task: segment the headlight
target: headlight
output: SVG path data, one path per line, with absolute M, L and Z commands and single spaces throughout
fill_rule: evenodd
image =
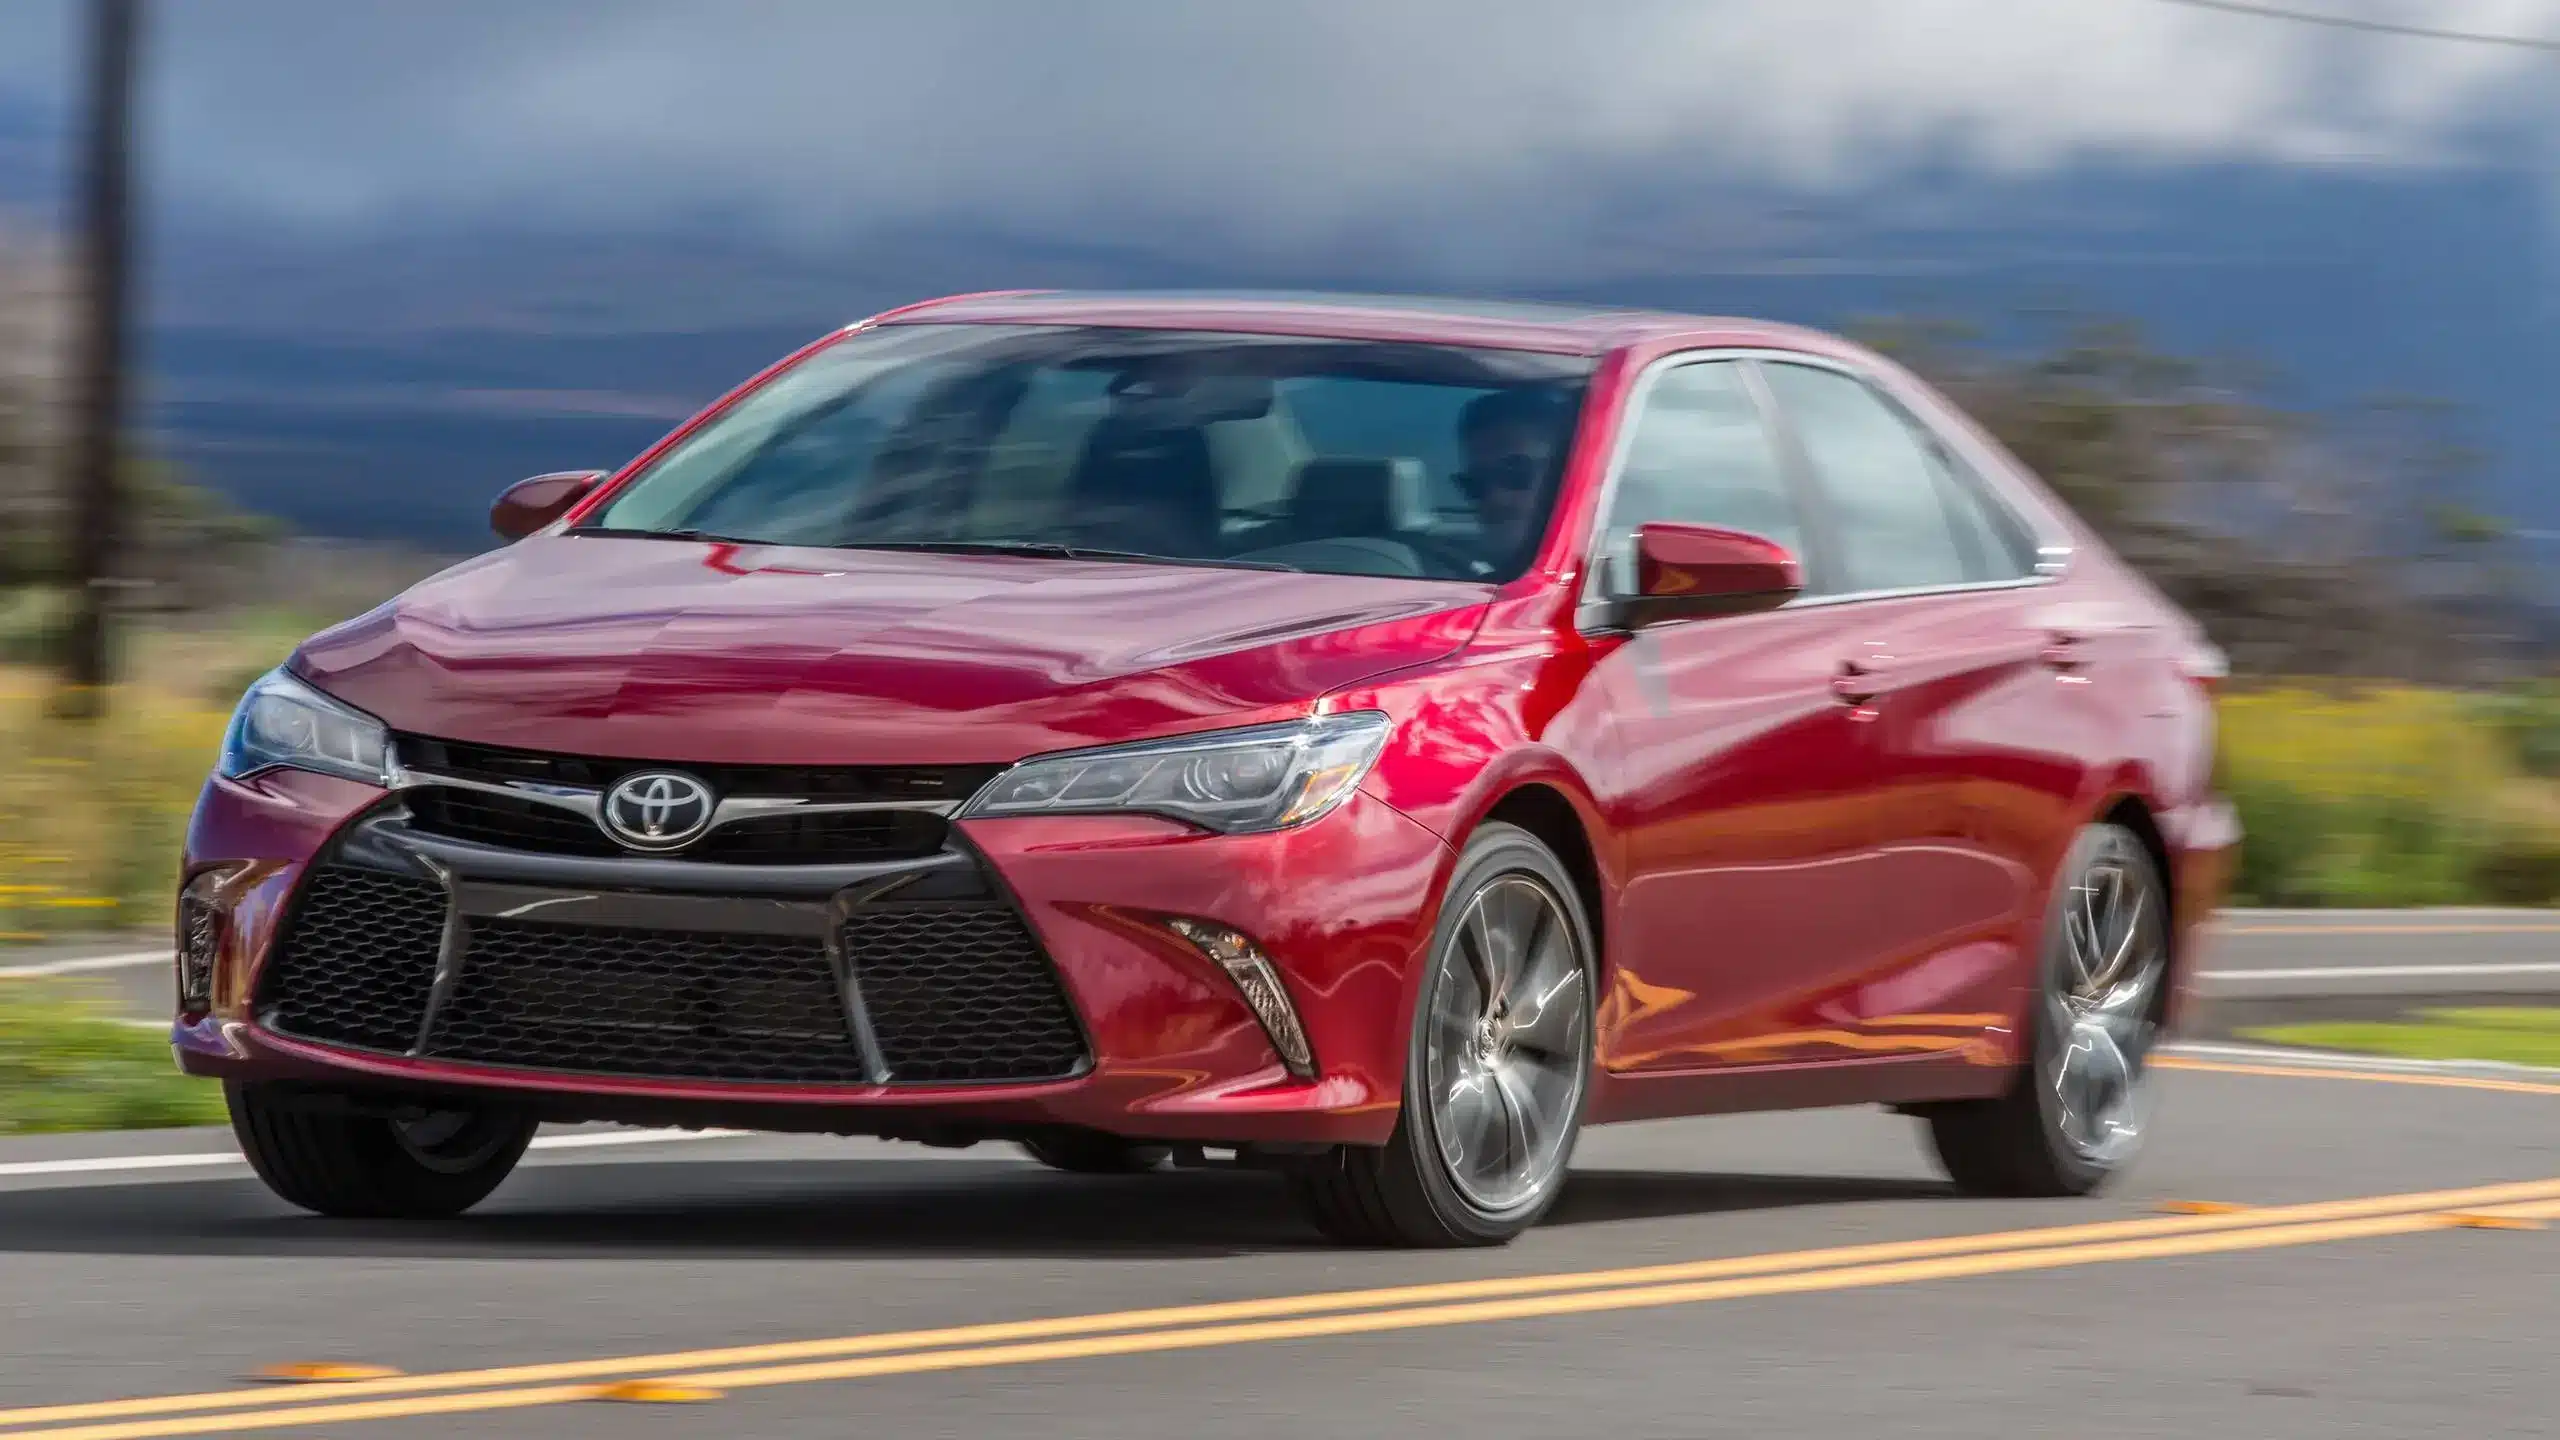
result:
M 289 767 L 382 785 L 387 783 L 387 732 L 379 722 L 324 695 L 279 668 L 261 677 L 247 691 L 227 731 L 217 768 L 223 777 L 237 779 L 271 768 Z
M 1280 829 L 1314 820 L 1338 805 L 1368 772 L 1382 750 L 1391 722 L 1380 712 L 1360 712 L 1169 740 L 1073 752 L 1024 761 L 992 780 L 961 812 L 963 817 L 1119 813 L 1156 813 L 1226 833 Z

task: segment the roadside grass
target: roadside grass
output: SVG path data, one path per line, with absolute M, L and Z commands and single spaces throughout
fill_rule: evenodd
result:
M 2560 1007 L 2472 1007 L 2424 1010 L 2416 1020 L 2399 1022 L 2310 1022 L 2243 1029 L 2239 1034 L 2251 1040 L 2297 1047 L 2428 1060 L 2473 1060 L 2560 1067 Z
M 110 1004 L 75 986 L 41 981 L 0 981 L 0 1135 L 223 1124 L 225 1114 L 218 1086 L 177 1073 L 164 1035 L 120 1022 Z
M 25 941 L 61 933 L 163 928 L 172 913 L 180 844 L 200 787 L 217 750 L 228 712 L 197 697 L 136 685 L 117 687 L 104 720 L 85 725 L 63 723 L 49 714 L 50 681 L 41 671 L 0 669 L 0 941 Z

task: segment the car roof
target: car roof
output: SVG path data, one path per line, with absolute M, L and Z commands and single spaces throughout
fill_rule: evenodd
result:
M 921 302 L 884 313 L 869 323 L 963 323 L 1096 326 L 1241 332 L 1459 345 L 1591 356 L 1667 340 L 1710 345 L 1753 346 L 1836 354 L 1850 348 L 1834 336 L 1778 322 L 1606 306 L 1421 296 L 1275 291 L 1022 291 L 980 292 Z

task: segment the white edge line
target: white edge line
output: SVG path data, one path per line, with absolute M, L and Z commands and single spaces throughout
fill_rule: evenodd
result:
M 2254 980 L 2341 980 L 2361 978 L 2480 977 L 2501 975 L 2560 974 L 2560 962 L 2516 962 L 2476 964 L 2421 964 L 2204 970 L 2197 972 L 2196 979 L 2208 982 L 2246 982 Z
M 153 965 L 166 965 L 174 963 L 173 953 L 162 950 L 128 952 L 18 966 L 0 967 L 0 980 L 31 979 Z
M 203 1152 L 195 1153 L 82 1158 L 0 1163 L 0 1178 L 32 1176 L 129 1172 L 246 1164 L 243 1156 L 236 1152 Z M 650 1129 L 536 1137 L 530 1148 L 537 1150 L 577 1150 L 644 1144 L 734 1138 L 756 1132 L 727 1129 L 692 1131 Z

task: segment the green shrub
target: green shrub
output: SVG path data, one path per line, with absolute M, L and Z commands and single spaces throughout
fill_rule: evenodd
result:
M 2473 868 L 2479 899 L 2493 903 L 2534 906 L 2560 904 L 2560 837 L 2523 827 L 2512 827 L 2497 835 Z
M 2477 707 L 2482 720 L 2503 742 L 2519 768 L 2526 774 L 2542 778 L 2560 778 L 2560 680 L 2548 680 L 2495 696 L 2485 697 Z
M 2232 694 L 2220 706 L 2225 784 L 2246 831 L 2232 896 L 2235 903 L 2292 906 L 2400 906 L 2479 902 L 2542 904 L 2560 901 L 2560 790 L 2524 773 L 2537 715 L 2519 696 L 2475 697 L 2403 687 L 2325 688 L 2287 685 Z

